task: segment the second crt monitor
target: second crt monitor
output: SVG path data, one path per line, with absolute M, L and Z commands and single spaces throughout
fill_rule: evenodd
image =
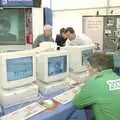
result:
M 53 51 L 51 52 L 44 52 L 40 53 L 37 57 L 37 80 L 38 80 L 42 81 L 46 83 L 50 83 L 54 81 L 58 81 L 63 80 L 66 76 L 67 78 L 68 72 L 68 56 L 66 51 Z
M 79 46 L 69 46 L 64 48 L 66 51 L 67 49 L 67 51 L 69 55 L 69 66 L 70 68 L 69 67 L 70 72 L 77 73 L 86 71 L 88 62 L 88 58 L 91 53 L 93 52 L 93 47 L 95 46 L 89 45 L 83 45 Z

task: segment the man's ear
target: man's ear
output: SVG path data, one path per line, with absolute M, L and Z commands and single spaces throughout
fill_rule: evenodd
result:
M 93 72 L 96 73 L 99 71 L 97 68 L 93 68 Z

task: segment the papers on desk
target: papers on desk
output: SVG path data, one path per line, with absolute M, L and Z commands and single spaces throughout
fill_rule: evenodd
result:
M 17 110 L 14 112 L 8 114 L 0 118 L 0 120 L 24 120 L 29 118 L 45 110 L 47 108 L 43 106 L 36 102 L 34 103 L 33 103 L 27 106 Z
M 54 97 L 53 100 L 54 100 L 62 104 L 66 104 L 72 101 L 73 98 L 80 88 L 80 85 L 77 86 L 59 95 Z

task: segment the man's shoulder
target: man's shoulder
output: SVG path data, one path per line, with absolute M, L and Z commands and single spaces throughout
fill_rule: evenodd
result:
M 44 34 L 39 34 L 41 35 L 38 35 L 36 39 L 37 41 L 41 41 L 44 40 Z
M 61 35 L 59 34 L 56 35 L 56 40 L 60 39 L 61 37 Z
M 99 72 L 89 77 L 88 78 L 86 83 L 89 84 L 96 84 L 94 83 L 99 82 L 99 78 L 100 79 L 105 76 L 104 75 L 102 72 Z
M 88 38 L 90 37 L 83 33 L 79 33 L 81 34 L 77 35 L 77 38 L 88 42 L 92 42 L 92 39 L 90 38 Z
M 37 38 L 44 38 L 44 34 L 40 34 L 40 36 L 39 34 Z
M 60 37 L 62 35 L 58 34 L 57 33 L 56 37 Z
M 115 74 L 112 70 L 113 69 L 106 69 L 108 70 L 104 70 L 95 74 L 96 75 L 91 75 L 93 76 L 89 77 L 88 83 L 97 83 L 101 82 L 101 78 L 103 82 L 104 82 L 108 80 L 114 78 L 112 79 L 116 79 L 120 78 L 120 77 Z

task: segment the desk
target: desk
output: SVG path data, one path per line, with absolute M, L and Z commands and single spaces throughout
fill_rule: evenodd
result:
M 26 120 L 87 120 L 86 111 L 84 110 L 78 110 L 73 106 L 71 102 L 69 103 L 64 105 L 62 104 L 58 104 L 58 106 L 53 110 L 49 110 L 49 111 L 47 110 L 43 112 L 37 114 Z M 14 111 L 17 109 L 14 107 L 10 108 L 5 110 L 6 113 L 11 113 L 9 112 Z
M 73 106 L 71 102 L 68 102 L 70 103 L 64 105 L 62 104 L 58 104 L 58 105 L 53 111 L 49 111 L 47 110 L 43 112 L 36 114 L 38 115 L 33 116 L 27 120 L 87 120 L 87 116 L 86 115 L 85 110 L 78 110 Z M 18 107 L 18 106 L 11 107 L 5 110 L 5 113 L 9 113 L 16 110 L 17 109 L 22 107 L 26 105 L 26 104 L 23 105 Z M 74 113 L 72 119 L 67 119 L 68 116 L 71 116 L 72 113 Z M 51 97 L 55 96 L 55 94 L 57 94 L 59 93 L 54 93 L 54 95 L 50 95 L 49 94 L 48 98 L 53 98 Z M 47 98 L 46 96 L 45 98 Z
M 70 120 L 74 120 L 87 120 L 86 113 L 85 115 L 85 110 L 76 110 L 74 106 L 70 103 L 69 103 L 65 105 L 60 105 L 53 111 L 49 111 L 51 112 L 47 111 L 43 112 L 38 114 L 34 116 L 27 120 L 69 120 L 71 119 L 67 119 L 68 116 L 71 115 L 72 112 L 75 111 L 76 111 L 72 118 L 75 118 L 73 119 Z

